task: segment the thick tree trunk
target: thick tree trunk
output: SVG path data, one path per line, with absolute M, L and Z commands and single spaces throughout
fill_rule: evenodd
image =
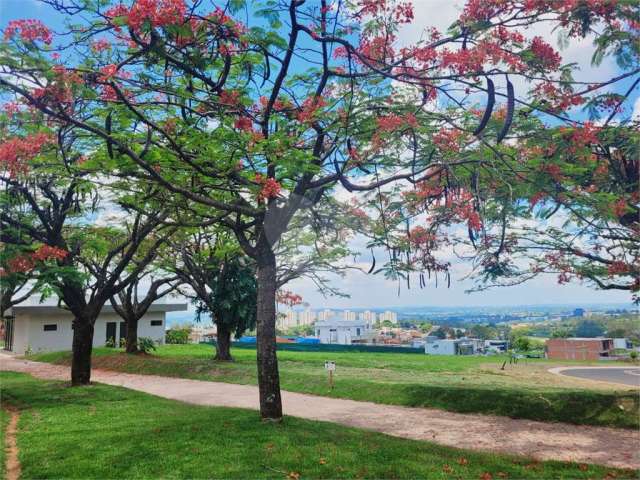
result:
M 71 382 L 73 386 L 90 385 L 92 345 L 94 332 L 94 323 L 91 318 L 77 317 L 73 321 L 74 328 L 73 332 Z
M 227 326 L 223 325 L 217 325 L 217 339 L 216 354 L 214 359 L 220 361 L 233 361 L 230 351 L 231 343 L 231 331 Z
M 139 319 L 135 317 L 132 317 L 126 320 L 126 333 L 125 348 L 126 352 L 131 354 L 138 353 L 138 344 L 137 346 L 138 338 L 137 332 L 138 328 L 138 323 Z
M 275 306 L 276 296 L 276 267 L 275 256 L 269 247 L 263 250 L 257 258 L 257 278 L 258 282 L 257 303 L 257 359 L 260 402 L 260 413 L 263 420 L 281 421 L 282 417 L 282 409 L 277 358 L 276 353 L 276 310 Z

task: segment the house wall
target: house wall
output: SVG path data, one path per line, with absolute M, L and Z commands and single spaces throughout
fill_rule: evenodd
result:
M 364 324 L 360 326 L 338 326 L 324 327 L 326 326 L 316 327 L 316 335 L 322 344 L 333 344 L 352 345 L 352 339 L 356 337 L 365 335 L 368 332 Z M 360 329 L 360 332 L 358 336 L 358 329 Z M 331 331 L 335 329 L 335 333 Z
M 438 341 L 430 342 L 426 343 L 425 348 L 425 354 L 444 355 L 456 355 L 456 342 L 452 340 L 440 340 Z
M 66 312 L 41 315 L 32 312 L 24 313 L 16 313 L 13 349 L 14 353 L 23 354 L 28 350 L 32 352 L 57 351 L 71 350 L 73 336 L 72 323 L 73 316 Z M 164 344 L 165 318 L 166 314 L 162 312 L 152 312 L 142 317 L 138 324 L 138 337 L 148 337 L 160 344 Z M 100 315 L 96 321 L 94 329 L 93 347 L 100 347 L 106 344 L 107 322 L 116 322 L 116 343 L 120 337 L 120 330 L 122 326 L 122 319 L 114 312 L 107 312 Z M 44 331 L 44 325 L 57 325 L 56 331 Z M 151 321 L 162 321 L 160 326 L 152 326 Z
M 549 359 L 572 360 L 599 360 L 602 351 L 608 352 L 613 347 L 613 341 L 609 339 L 577 340 L 555 339 L 551 339 L 546 342 L 547 350 L 547 355 Z

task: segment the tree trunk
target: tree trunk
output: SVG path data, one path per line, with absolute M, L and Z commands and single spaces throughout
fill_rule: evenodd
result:
M 138 338 L 137 332 L 138 328 L 138 323 L 139 319 L 134 316 L 127 319 L 126 324 L 126 353 L 133 354 L 138 353 L 138 344 L 137 346 Z
M 74 328 L 73 335 L 72 350 L 73 354 L 72 359 L 71 380 L 72 386 L 90 385 L 92 344 L 94 332 L 94 324 L 91 318 L 81 317 L 75 317 L 73 324 Z
M 216 354 L 214 359 L 220 361 L 233 361 L 230 351 L 231 343 L 231 332 L 229 328 L 225 325 L 217 325 L 217 339 Z
M 281 421 L 282 417 L 282 409 L 277 358 L 276 353 L 276 310 L 275 306 L 276 296 L 276 267 L 275 256 L 270 247 L 266 247 L 257 257 L 257 281 L 258 285 L 257 300 L 257 359 L 260 402 L 260 413 L 263 420 Z

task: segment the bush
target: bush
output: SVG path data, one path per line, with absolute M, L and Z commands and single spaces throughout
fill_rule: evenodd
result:
M 635 361 L 636 360 L 638 359 L 638 352 L 636 350 L 632 350 L 630 353 L 630 358 Z
M 156 346 L 154 341 L 151 338 L 147 337 L 140 337 L 138 340 L 138 350 L 143 353 L 149 353 L 156 350 Z
M 190 328 L 173 328 L 166 331 L 165 338 L 165 342 L 168 344 L 187 344 L 189 341 Z

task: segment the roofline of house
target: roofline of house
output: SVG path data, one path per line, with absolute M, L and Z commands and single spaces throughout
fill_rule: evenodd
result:
M 10 311 L 12 315 L 19 313 L 47 313 L 51 314 L 60 313 L 70 313 L 69 310 L 52 305 L 40 304 L 42 305 L 18 305 L 11 307 Z M 187 303 L 159 303 L 155 304 L 152 304 L 147 311 L 148 313 L 159 312 L 186 311 L 189 308 Z M 106 304 L 102 308 L 101 313 L 114 313 L 115 311 L 112 305 Z

